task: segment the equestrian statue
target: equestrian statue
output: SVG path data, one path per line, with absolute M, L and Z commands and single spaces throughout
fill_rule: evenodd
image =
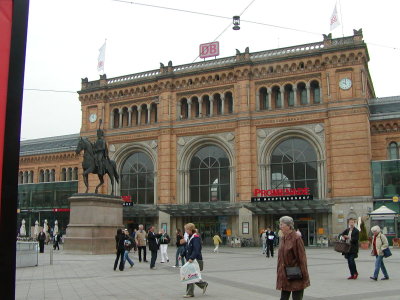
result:
M 90 142 L 87 138 L 80 137 L 76 150 L 76 154 L 78 154 L 83 150 L 84 152 L 82 165 L 83 169 L 83 175 L 84 181 L 86 188 L 86 193 L 88 193 L 89 184 L 88 181 L 88 177 L 90 173 L 98 175 L 100 182 L 95 189 L 96 195 L 100 186 L 104 184 L 103 176 L 107 173 L 111 181 L 111 186 L 112 188 L 111 195 L 114 195 L 114 178 L 118 184 L 119 182 L 119 176 L 116 169 L 116 165 L 115 161 L 109 159 L 107 145 L 104 139 L 104 131 L 100 128 L 102 121 L 100 118 L 100 125 L 97 131 L 97 139 L 94 143 Z

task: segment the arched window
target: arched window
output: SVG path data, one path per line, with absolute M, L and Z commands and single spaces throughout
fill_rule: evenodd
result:
M 72 180 L 78 180 L 78 169 L 76 166 L 73 171 L 73 176 Z
M 66 179 L 67 181 L 71 181 L 72 179 L 72 169 L 70 166 L 67 170 L 67 178 Z
M 311 144 L 305 140 L 300 138 L 290 138 L 280 143 L 273 151 L 271 159 L 271 189 L 294 188 L 309 188 L 311 193 L 314 197 L 318 197 L 317 155 L 315 150 Z
M 303 83 L 299 83 L 297 88 L 299 99 L 300 97 L 300 104 L 302 105 L 306 105 L 307 103 L 307 92 L 306 85 L 302 82 Z
M 49 182 L 50 180 L 50 171 L 47 169 L 46 168 L 44 175 L 44 182 Z
M 55 169 L 52 169 L 50 172 L 50 182 L 55 182 Z
M 311 93 L 312 103 L 317 104 L 319 104 L 321 102 L 320 95 L 320 91 L 319 82 L 317 81 L 312 81 L 310 85 Z
M 275 107 L 276 108 L 281 108 L 283 107 L 283 103 L 282 102 L 280 88 L 276 86 L 272 88 L 272 97 L 274 101 Z
M 293 85 L 287 84 L 284 89 L 285 91 L 284 93 L 285 97 L 284 102 L 288 104 L 286 105 L 289 107 L 294 106 L 294 92 L 292 86 Z
M 231 92 L 227 92 L 225 95 L 225 110 L 224 108 L 225 113 L 233 114 L 233 97 Z
M 113 128 L 119 128 L 119 122 L 120 116 L 118 107 L 117 109 L 116 107 L 113 111 L 113 119 L 114 123 L 113 124 Z
M 142 152 L 135 152 L 127 158 L 122 167 L 121 176 L 121 196 L 131 196 L 131 200 L 136 204 L 154 204 L 154 166 L 152 161 L 148 155 Z
M 29 183 L 33 183 L 34 171 L 29 171 L 28 177 L 28 181 Z
M 188 107 L 188 103 L 186 98 L 183 98 L 181 101 L 181 112 L 180 119 L 187 119 L 189 115 Z
M 25 171 L 23 174 L 23 181 L 24 185 L 26 183 L 28 183 L 28 171 Z
M 61 181 L 66 181 L 66 168 L 62 168 L 61 175 Z
M 199 202 L 222 201 L 230 201 L 230 179 L 229 160 L 227 154 L 219 146 L 210 145 L 202 148 L 195 153 L 190 162 L 190 171 L 189 169 L 190 182 L 189 186 L 190 190 L 190 202 Z
M 260 103 L 259 104 L 260 110 L 265 110 L 269 108 L 268 103 L 268 90 L 264 87 L 262 87 L 259 91 L 259 99 Z
M 389 145 L 388 149 L 389 159 L 393 160 L 395 159 L 399 159 L 399 153 L 398 144 L 395 142 L 391 142 Z
M 23 184 L 23 173 L 24 172 L 20 171 L 18 177 L 18 182 L 19 184 Z
M 42 168 L 40 171 L 39 178 L 39 182 L 44 182 L 45 178 L 44 171 Z

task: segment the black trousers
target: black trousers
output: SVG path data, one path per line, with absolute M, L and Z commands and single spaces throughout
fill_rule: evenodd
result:
M 155 263 L 157 259 L 157 250 L 153 251 L 155 250 L 150 250 L 151 252 L 151 259 L 150 268 L 151 268 L 155 267 Z
M 143 251 L 143 261 L 146 261 L 147 261 L 146 256 L 146 251 L 147 253 L 146 246 L 139 246 L 138 248 L 138 252 L 139 262 L 141 262 L 142 260 L 142 249 Z
M 271 242 L 267 241 L 266 256 L 269 257 L 271 253 L 272 258 L 274 255 L 274 249 L 273 242 Z
M 352 253 L 347 253 L 345 257 L 346 257 L 348 261 L 348 265 L 350 273 L 353 277 L 356 274 L 358 274 L 356 265 L 355 260 L 356 254 Z
M 40 253 L 44 253 L 44 245 L 45 241 L 44 240 L 40 240 L 39 243 Z
M 61 250 L 59 248 L 59 242 L 54 242 L 53 247 L 53 248 L 55 251 L 57 247 L 57 250 Z
M 292 294 L 292 299 L 295 300 L 302 300 L 303 298 L 304 288 L 303 290 L 295 291 L 281 291 L 281 296 L 280 300 L 289 300 L 291 292 Z
M 117 250 L 116 257 L 114 264 L 114 270 L 116 270 L 118 264 L 118 260 L 120 260 L 119 268 L 122 272 L 124 268 L 124 262 L 123 258 L 124 254 L 124 250 Z

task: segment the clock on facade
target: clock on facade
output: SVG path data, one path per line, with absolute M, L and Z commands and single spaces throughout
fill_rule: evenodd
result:
M 342 78 L 339 82 L 339 87 L 343 90 L 347 90 L 351 88 L 352 84 L 352 80 L 349 78 Z
M 92 123 L 96 121 L 97 119 L 97 115 L 95 113 L 91 113 L 93 114 L 90 114 L 89 119 L 90 122 Z

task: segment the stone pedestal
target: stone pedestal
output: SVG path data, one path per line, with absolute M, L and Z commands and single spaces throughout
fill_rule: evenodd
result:
M 66 231 L 66 235 L 64 241 L 64 251 L 69 253 L 86 254 L 107 254 L 116 253 L 115 240 L 116 230 L 123 227 L 123 201 L 118 197 L 96 194 L 74 194 L 69 198 L 70 204 L 70 220 Z

